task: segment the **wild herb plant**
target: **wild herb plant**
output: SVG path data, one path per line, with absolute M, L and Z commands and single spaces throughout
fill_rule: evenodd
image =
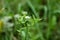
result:
M 60 0 L 0 0 L 0 40 L 60 40 Z

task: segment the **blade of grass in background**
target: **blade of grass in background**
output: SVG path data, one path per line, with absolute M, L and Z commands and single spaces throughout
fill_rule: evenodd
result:
M 31 0 L 26 0 L 28 4 L 32 10 L 34 14 L 38 19 L 39 17 L 39 15 L 36 11 L 34 7 L 30 1 Z
M 47 0 L 47 7 L 49 12 L 48 13 L 48 26 L 46 35 L 47 39 L 48 40 L 50 33 L 51 21 L 51 0 Z
M 51 30 L 56 27 L 52 26 L 54 25 L 56 25 L 56 16 L 52 14 L 54 14 L 53 11 L 55 10 L 52 9 L 53 5 L 52 5 L 54 1 L 52 0 L 47 0 L 47 4 L 48 12 L 48 27 L 46 37 L 47 35 L 47 40 L 48 40 L 51 33 Z M 55 21 L 55 24 L 54 23 Z

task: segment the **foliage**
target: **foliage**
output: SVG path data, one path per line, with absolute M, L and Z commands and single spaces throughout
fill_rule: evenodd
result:
M 60 40 L 60 0 L 44 0 L 46 1 L 42 0 L 0 0 L 0 40 Z

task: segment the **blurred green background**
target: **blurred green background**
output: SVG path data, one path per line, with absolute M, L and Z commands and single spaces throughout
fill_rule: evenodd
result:
M 60 0 L 0 0 L 0 40 L 60 40 Z

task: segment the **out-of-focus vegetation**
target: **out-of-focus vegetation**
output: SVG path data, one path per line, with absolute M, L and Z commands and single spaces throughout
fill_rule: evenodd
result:
M 0 40 L 60 40 L 60 0 L 0 0 Z

